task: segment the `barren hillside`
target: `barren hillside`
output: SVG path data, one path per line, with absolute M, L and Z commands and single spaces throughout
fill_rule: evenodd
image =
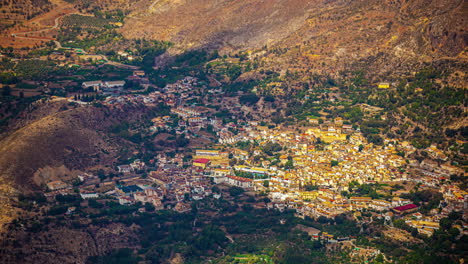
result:
M 7 137 L 0 142 L 0 171 L 2 171 L 2 177 L 7 177 L 13 180 L 19 188 L 28 189 L 40 186 L 43 182 L 36 182 L 32 181 L 32 175 L 38 170 L 47 166 L 51 166 L 58 167 L 63 165 L 70 169 L 79 169 L 93 164 L 99 159 L 103 162 L 108 155 L 101 150 L 105 149 L 107 153 L 112 149 L 99 132 L 105 117 L 101 112 L 90 109 L 73 109 L 52 114 L 38 120 L 18 130 Z
M 235 1 L 193 0 L 183 1 L 138 1 L 121 31 L 127 38 L 146 38 L 171 41 L 182 50 L 208 47 L 217 48 L 225 52 L 244 50 L 258 51 L 266 46 L 277 54 L 272 60 L 271 67 L 288 65 L 319 74 L 325 72 L 333 74 L 351 67 L 355 62 L 371 66 L 383 74 L 407 71 L 411 67 L 441 59 L 449 59 L 466 60 L 465 49 L 468 41 L 466 17 L 468 6 L 465 1 L 453 0 L 436 1 L 426 0 L 394 1 L 346 1 L 305 1 L 301 0 Z
M 86 228 L 78 229 L 65 228 L 62 226 L 56 226 L 53 228 L 36 233 L 32 237 L 26 232 L 16 231 L 12 237 L 4 242 L 3 255 L 0 256 L 0 263 L 86 263 L 86 259 L 90 256 L 109 253 L 111 250 L 126 247 L 137 247 L 139 240 L 135 229 L 121 224 L 111 224 L 100 227 L 98 226 L 90 226 Z M 22 247 L 15 247 L 14 245 L 20 243 Z
M 16 22 L 20 22 L 33 17 L 44 12 L 49 11 L 52 7 L 52 3 L 48 0 L 0 0 L 0 10 L 3 12 L 0 12 L 0 26 L 7 26 L 12 24 Z
M 138 38 L 143 37 L 173 41 L 178 45 L 186 47 L 197 47 L 206 45 L 211 46 L 241 48 L 258 47 L 268 43 L 273 43 L 296 31 L 306 21 L 309 8 L 315 5 L 314 1 L 291 0 L 247 1 L 232 1 L 193 0 L 189 1 L 155 1 L 134 11 L 123 30 L 124 34 L 128 37 Z

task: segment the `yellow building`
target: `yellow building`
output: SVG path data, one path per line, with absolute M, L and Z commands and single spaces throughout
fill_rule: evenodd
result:
M 338 117 L 334 119 L 334 122 L 335 124 L 340 126 L 343 125 L 343 119 L 340 117 Z
M 378 88 L 381 89 L 386 89 L 390 88 L 390 83 L 388 82 L 382 82 L 378 84 Z
M 215 160 L 219 160 L 228 158 L 228 153 L 224 152 L 221 152 L 217 150 L 196 150 L 196 155 L 195 153 L 194 159 L 208 159 L 211 161 Z
M 316 191 L 303 191 L 305 192 L 300 192 L 299 195 L 302 200 L 312 200 L 316 199 L 316 198 L 318 194 Z

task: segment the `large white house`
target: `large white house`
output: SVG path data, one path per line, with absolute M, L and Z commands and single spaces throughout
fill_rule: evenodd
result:
M 253 180 L 251 179 L 235 176 L 227 176 L 227 182 L 228 184 L 243 188 L 252 188 L 253 186 Z
M 104 83 L 100 80 L 96 80 L 98 81 L 91 81 L 83 82 L 82 85 L 83 88 L 87 88 L 91 87 L 96 88 L 100 88 L 103 84 Z
M 105 81 L 104 84 L 107 88 L 111 88 L 122 87 L 125 85 L 125 81 Z

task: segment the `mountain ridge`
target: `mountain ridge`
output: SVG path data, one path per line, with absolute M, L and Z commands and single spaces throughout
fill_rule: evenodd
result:
M 464 30 L 468 25 L 464 18 L 468 11 L 468 6 L 464 1 L 452 0 L 439 1 L 421 0 L 399 1 L 303 1 L 299 0 L 237 1 L 191 0 L 193 1 L 156 1 L 152 9 L 158 11 L 149 11 L 147 6 L 142 7 L 142 1 L 129 15 L 121 32 L 126 38 L 145 38 L 170 41 L 176 44 L 166 54 L 156 60 L 156 65 L 162 61 L 164 63 L 167 55 L 179 54 L 187 50 L 200 49 L 217 49 L 222 54 L 249 52 L 253 57 L 270 50 L 287 50 L 266 60 L 267 67 L 277 72 L 288 67 L 318 74 L 328 73 L 335 75 L 360 63 L 376 75 L 384 76 L 392 73 L 409 72 L 432 62 L 446 59 L 467 62 L 466 50 L 468 35 Z

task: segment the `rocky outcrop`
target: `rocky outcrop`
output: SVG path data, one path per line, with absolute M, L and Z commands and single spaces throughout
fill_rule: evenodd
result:
M 169 55 L 188 49 L 211 48 L 226 52 L 269 50 L 275 54 L 271 60 L 270 68 L 298 68 L 318 74 L 335 74 L 355 67 L 368 66 L 376 76 L 385 76 L 391 73 L 409 72 L 427 63 L 442 59 L 451 58 L 459 60 L 466 60 L 465 51 L 468 41 L 465 1 L 455 0 L 436 1 L 432 0 L 386 1 L 369 0 L 311 1 L 298 0 L 240 1 L 200 0 L 177 1 L 139 1 L 126 21 L 121 31 L 127 38 L 145 38 L 172 41 L 175 45 Z M 166 60 L 164 56 L 156 61 Z
M 76 229 L 56 226 L 46 228 L 49 229 L 34 234 L 18 231 L 11 233 L 13 237 L 9 239 L 4 239 L 0 256 L 0 263 L 18 263 L 53 264 L 74 263 L 78 264 L 82 263 L 86 263 L 87 258 L 91 256 L 104 255 L 115 249 L 126 248 L 138 248 L 139 244 L 139 239 L 135 229 L 126 226 L 122 224 L 113 223 L 103 227 L 89 226 L 85 228 Z
M 101 149 L 113 149 L 99 131 L 106 123 L 105 116 L 103 112 L 93 108 L 78 108 L 51 114 L 37 120 L 19 129 L 0 141 L 0 169 L 2 178 L 9 179 L 14 182 L 14 186 L 24 190 L 36 189 L 47 179 L 36 182 L 32 180 L 34 174 L 46 166 L 59 167 L 64 165 L 69 169 L 82 169 L 95 163 L 99 160 L 101 162 L 109 158 L 108 150 L 104 153 Z

